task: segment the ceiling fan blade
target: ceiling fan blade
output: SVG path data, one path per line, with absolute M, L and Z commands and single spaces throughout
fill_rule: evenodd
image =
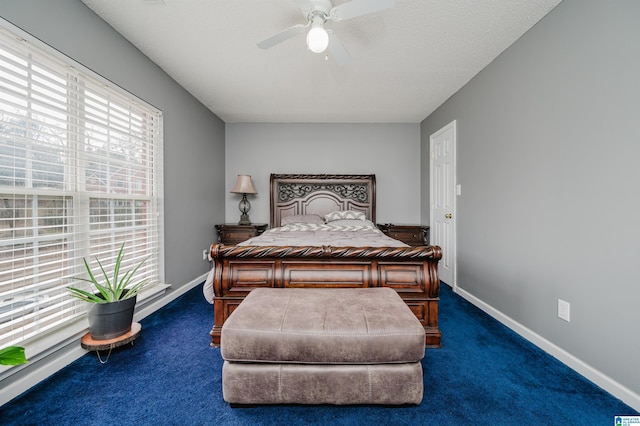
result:
M 340 41 L 333 31 L 328 30 L 329 40 L 328 50 L 335 61 L 340 65 L 345 65 L 350 61 L 350 56 L 348 52 L 344 46 Z
M 346 20 L 377 12 L 385 9 L 392 8 L 395 4 L 395 0 L 352 0 L 348 2 L 335 7 L 331 9 L 329 19 L 336 21 Z
M 299 34 L 304 32 L 308 26 L 308 24 L 306 25 L 299 24 L 288 28 L 256 44 L 260 49 L 268 49 L 282 42 Z

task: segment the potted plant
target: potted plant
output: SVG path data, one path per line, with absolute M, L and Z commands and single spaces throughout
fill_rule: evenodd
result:
M 120 267 L 123 257 L 125 243 L 122 243 L 111 275 L 105 270 L 101 262 L 96 258 L 101 273 L 94 274 L 85 258 L 83 260 L 89 278 L 73 278 L 93 284 L 92 292 L 74 287 L 67 287 L 73 296 L 91 304 L 88 314 L 90 335 L 95 340 L 106 340 L 115 338 L 130 332 L 133 319 L 133 315 L 138 293 L 149 283 L 148 278 L 132 284 L 134 276 L 138 270 L 148 258 L 143 259 L 136 267 L 121 275 Z M 96 277 L 100 277 L 101 283 Z

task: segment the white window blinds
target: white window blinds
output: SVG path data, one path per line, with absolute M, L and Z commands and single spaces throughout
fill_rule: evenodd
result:
M 84 276 L 83 256 L 95 267 L 95 256 L 110 270 L 121 244 L 125 242 L 125 269 L 151 255 L 139 272 L 138 278 L 159 282 L 163 279 L 160 265 L 161 237 L 158 217 L 161 192 L 162 117 L 159 111 L 120 89 L 107 86 L 105 81 L 62 55 L 51 53 L 50 49 L 17 36 L 0 21 L 0 347 L 27 342 L 52 329 L 61 327 L 84 315 L 87 307 L 84 303 L 71 297 L 65 287 L 84 285 L 71 277 Z

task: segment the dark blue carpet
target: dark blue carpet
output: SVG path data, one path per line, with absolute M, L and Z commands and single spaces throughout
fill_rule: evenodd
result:
M 251 408 L 232 409 L 221 399 L 221 359 L 219 349 L 209 347 L 209 332 L 212 322 L 212 307 L 204 301 L 199 286 L 141 322 L 142 332 L 135 345 L 115 350 L 107 364 L 101 365 L 93 353 L 88 354 L 11 402 L 0 407 L 0 425 L 276 425 L 320 424 L 337 425 L 369 424 L 402 425 L 611 425 L 615 415 L 639 415 L 634 410 L 532 345 L 455 294 L 444 284 L 441 295 L 440 322 L 444 338 L 442 349 L 428 349 L 423 361 L 425 397 L 419 406 L 393 408 L 372 406 L 266 406 Z

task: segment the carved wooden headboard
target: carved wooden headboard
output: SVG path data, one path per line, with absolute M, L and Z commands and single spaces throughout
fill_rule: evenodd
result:
M 316 214 L 322 217 L 329 212 L 339 210 L 350 210 L 364 212 L 367 218 L 375 223 L 376 201 L 375 175 L 311 174 L 271 174 L 270 181 L 270 227 L 280 226 L 281 218 L 293 215 Z

